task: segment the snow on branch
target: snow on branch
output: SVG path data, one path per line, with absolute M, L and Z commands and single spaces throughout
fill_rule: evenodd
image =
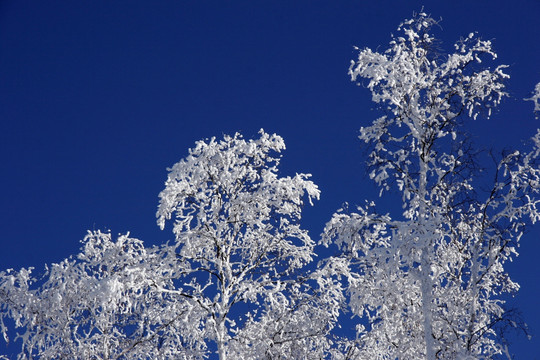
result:
M 535 87 L 535 89 L 532 97 L 528 98 L 524 99 L 526 100 L 535 102 L 534 103 L 534 110 L 538 118 L 538 114 L 540 114 L 540 83 L 538 83 Z

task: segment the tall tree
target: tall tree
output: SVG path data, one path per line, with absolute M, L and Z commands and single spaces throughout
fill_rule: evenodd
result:
M 343 250 L 343 258 L 347 260 L 347 269 L 344 273 L 348 279 L 351 311 L 365 318 L 367 328 L 359 322 L 357 339 L 350 344 L 349 356 L 360 359 L 485 359 L 505 351 L 497 338 L 495 329 L 507 316 L 501 296 L 519 289 L 505 271 L 503 264 L 517 254 L 516 247 L 527 225 L 540 217 L 537 209 L 540 175 L 537 164 L 540 142 L 539 133 L 533 138 L 533 151 L 522 153 L 518 151 L 504 153 L 492 174 L 481 173 L 476 164 L 478 153 L 462 134 L 462 123 L 484 116 L 488 117 L 504 96 L 505 66 L 485 67 L 484 61 L 497 58 L 490 42 L 481 40 L 473 33 L 455 43 L 455 53 L 443 54 L 439 49 L 439 42 L 429 33 L 436 21 L 423 12 L 403 23 L 384 54 L 368 49 L 361 50 L 349 70 L 352 80 L 366 85 L 385 114 L 368 126 L 360 128 L 360 139 L 370 146 L 369 162 L 370 174 L 382 193 L 389 190 L 400 192 L 403 211 L 401 218 L 377 214 L 372 203 L 358 208 L 357 213 L 337 212 L 326 226 L 324 236 L 328 244 L 335 240 Z M 473 188 L 494 179 L 489 192 L 483 194 Z M 488 180 L 477 176 L 487 174 Z
M 160 195 L 161 200 L 157 215 L 159 224 L 163 229 L 166 220 L 175 217 L 173 231 L 176 237 L 167 260 L 179 271 L 182 286 L 173 293 L 195 301 L 206 316 L 202 324 L 208 341 L 215 343 L 220 359 L 233 358 L 299 358 L 304 357 L 321 358 L 330 345 L 326 335 L 337 318 L 340 287 L 338 283 L 327 282 L 318 270 L 310 274 L 300 270 L 313 260 L 315 243 L 299 225 L 304 199 L 319 198 L 319 191 L 308 175 L 298 174 L 293 177 L 278 177 L 279 154 L 285 147 L 283 139 L 276 135 L 268 135 L 261 130 L 259 139 L 246 141 L 238 134 L 218 142 L 214 138 L 207 142 L 201 141 L 191 150 L 189 156 L 172 167 L 165 188 Z

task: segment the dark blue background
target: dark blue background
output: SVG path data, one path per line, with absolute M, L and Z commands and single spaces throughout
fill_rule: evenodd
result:
M 384 50 L 399 23 L 421 9 L 444 21 L 435 30 L 447 49 L 460 37 L 477 30 L 485 39 L 493 39 L 500 63 L 510 64 L 509 97 L 491 120 L 480 119 L 469 126 L 480 145 L 511 148 L 533 135 L 540 124 L 532 114 L 533 104 L 523 102 L 540 78 L 540 1 L 442 1 L 429 3 L 414 1 L 145 1 L 12 1 L 0 1 L 0 187 L 2 191 L 0 211 L 0 268 L 41 267 L 76 253 L 87 229 L 109 229 L 114 233 L 128 232 L 151 245 L 171 239 L 172 234 L 160 231 L 154 223 L 158 197 L 166 177 L 166 169 L 184 156 L 196 140 L 238 131 L 251 138 L 260 128 L 283 135 L 287 145 L 282 168 L 284 174 L 310 172 L 322 191 L 322 200 L 304 213 L 304 224 L 317 239 L 326 221 L 343 202 L 357 203 L 377 198 L 377 189 L 366 179 L 357 129 L 376 118 L 368 91 L 351 83 L 346 73 L 351 59 L 357 57 L 353 46 Z M 537 359 L 540 328 L 538 261 L 540 228 L 536 228 L 523 238 L 519 259 L 509 266 L 512 275 L 523 287 L 514 303 L 521 308 L 536 338 L 529 342 L 519 339 L 513 349 L 517 359 Z M 386 198 L 381 201 L 391 212 L 397 208 L 399 201 Z

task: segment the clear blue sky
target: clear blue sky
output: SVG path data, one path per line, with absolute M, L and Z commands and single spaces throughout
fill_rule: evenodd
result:
M 447 50 L 460 37 L 477 30 L 485 39 L 492 39 L 501 63 L 510 65 L 508 87 L 510 96 L 491 120 L 480 119 L 470 127 L 480 144 L 497 148 L 512 148 L 533 135 L 540 122 L 532 114 L 533 104 L 522 101 L 540 80 L 540 0 L 516 1 L 318 1 L 314 0 L 252 1 L 107 1 L 5 0 L 0 3 L 0 150 L 1 161 L 0 268 L 41 267 L 76 253 L 87 229 L 109 229 L 114 233 L 130 232 L 150 245 L 171 239 L 173 235 L 160 231 L 155 224 L 155 212 L 168 167 L 186 155 L 195 140 L 239 131 L 251 138 L 260 128 L 283 135 L 288 148 L 284 155 L 283 173 L 308 172 L 322 189 L 322 200 L 305 212 L 305 225 L 316 239 L 333 212 L 344 202 L 356 203 L 378 198 L 374 186 L 365 178 L 358 129 L 376 117 L 368 91 L 351 83 L 347 75 L 348 64 L 356 55 L 353 46 L 385 49 L 399 22 L 421 9 L 443 20 L 436 32 Z M 519 341 L 513 349 L 517 359 L 540 359 L 540 334 L 539 225 L 523 238 L 519 259 L 510 266 L 511 275 L 523 286 L 515 303 L 520 308 L 537 338 L 530 342 Z M 382 201 L 392 208 L 391 199 Z

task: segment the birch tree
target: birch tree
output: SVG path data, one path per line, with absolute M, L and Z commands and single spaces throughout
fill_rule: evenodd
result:
M 109 233 L 91 232 L 85 237 L 80 254 L 48 267 L 46 273 L 39 277 L 35 276 L 32 268 L 24 268 L 18 271 L 10 270 L 0 273 L 0 328 L 5 340 L 20 348 L 17 359 L 162 359 L 179 358 L 202 359 L 206 352 L 200 328 L 192 325 L 201 320 L 195 305 L 187 301 L 174 301 L 168 293 L 154 291 L 155 287 L 170 288 L 171 269 L 163 266 L 159 248 L 146 249 L 141 241 L 122 234 L 114 241 Z
M 462 124 L 478 118 L 488 118 L 504 96 L 505 65 L 490 67 L 484 65 L 497 58 L 491 44 L 472 33 L 455 44 L 453 53 L 445 54 L 439 50 L 439 43 L 429 32 L 437 22 L 423 12 L 400 25 L 387 50 L 381 54 L 368 48 L 359 51 L 358 60 L 352 61 L 349 71 L 352 80 L 368 88 L 384 114 L 371 124 L 360 129 L 360 138 L 370 149 L 368 164 L 370 177 L 382 192 L 395 191 L 400 195 L 403 210 L 402 217 L 376 213 L 374 203 L 369 203 L 353 212 L 343 210 L 335 214 L 322 234 L 329 245 L 334 241 L 341 247 L 347 267 L 343 273 L 348 281 L 350 311 L 365 320 L 358 323 L 357 338 L 349 343 L 348 357 L 358 359 L 488 359 L 507 351 L 496 335 L 496 326 L 507 320 L 502 295 L 518 291 L 518 285 L 510 279 L 504 268 L 505 263 L 517 254 L 517 245 L 527 225 L 538 220 L 538 194 L 540 175 L 538 168 L 540 134 L 532 138 L 532 150 L 523 152 L 515 151 L 503 153 L 492 173 L 479 171 L 477 164 L 478 152 L 463 134 Z M 490 190 L 484 194 L 474 187 L 491 181 Z
M 313 260 L 315 243 L 299 224 L 302 208 L 306 200 L 310 203 L 319 197 L 319 191 L 308 175 L 298 174 L 293 177 L 278 176 L 279 154 L 285 147 L 282 137 L 267 134 L 261 130 L 259 139 L 246 141 L 240 135 L 226 136 L 220 142 L 213 138 L 207 142 L 201 141 L 191 150 L 189 156 L 172 167 L 165 187 L 160 196 L 160 203 L 157 214 L 159 227 L 164 228 L 166 221 L 174 217 L 173 229 L 175 240 L 167 260 L 181 272 L 181 287 L 171 293 L 194 300 L 206 316 L 202 324 L 208 343 L 215 344 L 220 359 L 233 358 L 323 358 L 330 345 L 327 335 L 337 317 L 341 293 L 339 283 L 326 280 L 320 270 L 307 274 L 303 268 Z

